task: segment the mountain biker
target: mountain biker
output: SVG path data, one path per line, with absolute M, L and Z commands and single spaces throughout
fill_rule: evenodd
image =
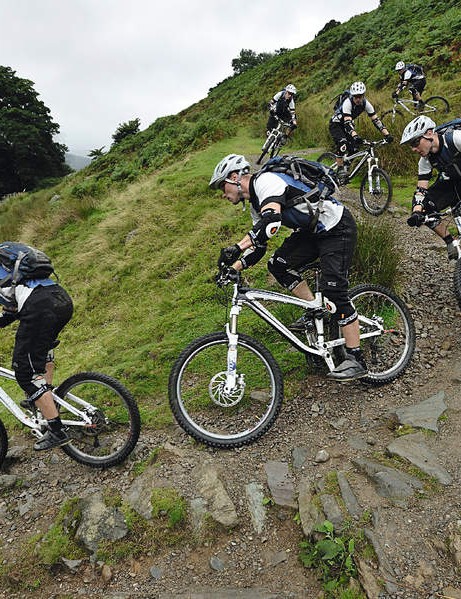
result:
M 356 243 L 357 232 L 355 221 L 347 208 L 330 195 L 324 199 L 317 223 L 312 227 L 313 212 L 318 206 L 318 196 L 312 201 L 310 214 L 303 203 L 293 205 L 293 199 L 302 196 L 305 192 L 290 184 L 290 177 L 281 173 L 267 172 L 251 175 L 249 162 L 241 155 L 230 154 L 221 160 L 216 167 L 209 183 L 210 188 L 221 190 L 224 198 L 235 205 L 247 198 L 250 202 L 253 227 L 238 243 L 222 249 L 218 261 L 240 271 L 256 264 L 266 253 L 268 240 L 277 233 L 282 225 L 294 230 L 269 259 L 268 269 L 278 282 L 296 296 L 307 301 L 313 300 L 314 296 L 301 274 L 304 267 L 319 258 L 321 271 L 320 288 L 329 299 L 332 308 L 332 316 L 342 328 L 342 332 L 346 342 L 347 358 L 327 375 L 334 380 L 347 381 L 363 377 L 368 373 L 360 346 L 359 327 L 356 311 L 348 296 L 348 273 Z M 313 316 L 308 312 L 288 327 L 293 330 L 304 330 L 313 323 Z
M 356 133 L 354 121 L 361 113 L 365 111 L 372 121 L 374 125 L 383 135 L 388 142 L 394 140 L 378 117 L 373 106 L 365 96 L 366 88 L 365 83 L 358 81 L 352 83 L 345 98 L 335 109 L 334 113 L 329 122 L 329 128 L 330 134 L 334 141 L 336 146 L 337 161 L 338 167 L 338 176 L 344 179 L 347 175 L 347 171 L 344 165 L 343 156 L 347 154 L 349 148 L 358 149 L 362 143 L 362 138 Z
M 424 115 L 420 115 L 408 123 L 403 132 L 400 144 L 408 144 L 412 150 L 420 155 L 418 166 L 418 180 L 412 203 L 412 213 L 407 222 L 409 226 L 419 227 L 424 221 L 424 214 L 442 210 L 447 207 L 456 205 L 461 199 L 461 130 L 448 130 L 442 134 L 434 130 L 436 126 L 435 121 Z M 461 256 L 460 240 L 453 238 L 448 229 L 447 222 L 440 221 L 426 225 L 445 241 L 449 259 L 458 260 Z M 429 182 L 434 168 L 439 172 L 435 182 L 429 186 Z
M 12 364 L 16 379 L 20 387 L 25 391 L 27 399 L 21 405 L 30 409 L 36 405 L 48 423 L 48 428 L 43 437 L 34 444 L 34 450 L 45 450 L 67 444 L 70 440 L 64 429 L 51 393 L 51 387 L 54 365 L 54 347 L 58 345 L 57 336 L 70 319 L 73 312 L 72 300 L 64 289 L 50 278 L 45 279 L 26 280 L 13 285 L 7 282 L 0 287 L 0 303 L 4 307 L 0 319 L 0 329 L 18 320 L 19 324 L 16 333 Z M 0 265 L 0 280 L 7 278 L 9 273 Z
M 297 122 L 295 110 L 295 101 L 297 90 L 293 84 L 288 84 L 284 89 L 275 94 L 269 103 L 269 116 L 266 127 L 267 135 L 277 126 L 278 122 L 276 117 L 287 123 L 289 123 L 292 131 L 297 128 Z
M 400 79 L 396 89 L 392 95 L 393 98 L 397 98 L 402 90 L 406 88 L 409 90 L 412 95 L 414 101 L 418 102 L 418 108 L 420 109 L 424 108 L 424 103 L 421 98 L 421 95 L 426 85 L 426 79 L 422 67 L 415 64 L 410 64 L 406 65 L 404 61 L 398 61 L 395 66 L 395 71 L 398 71 Z

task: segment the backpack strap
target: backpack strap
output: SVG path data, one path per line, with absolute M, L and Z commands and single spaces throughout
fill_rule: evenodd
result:
M 19 251 L 18 254 L 14 267 L 12 275 L 12 285 L 16 285 L 19 278 L 19 270 L 22 259 L 26 256 L 26 253 L 22 251 Z

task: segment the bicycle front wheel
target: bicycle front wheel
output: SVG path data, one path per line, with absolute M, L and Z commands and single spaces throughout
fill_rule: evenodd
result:
M 362 284 L 351 289 L 349 295 L 359 315 L 361 345 L 368 369 L 368 376 L 362 380 L 377 385 L 387 383 L 399 377 L 407 367 L 415 350 L 416 338 L 414 323 L 407 306 L 395 293 L 382 286 L 369 284 Z M 377 323 L 384 328 L 379 336 L 373 336 Z
M 406 123 L 405 121 L 405 117 L 402 111 L 396 109 L 396 110 L 391 109 L 382 113 L 381 118 L 382 122 L 390 132 L 396 127 L 400 131 Z
M 425 103 L 424 107 L 420 114 L 427 114 L 433 112 L 442 113 L 440 114 L 445 114 L 449 112 L 450 108 L 448 101 L 444 98 L 440 96 L 433 96 L 428 98 Z
M 265 155 L 270 151 L 273 146 L 275 142 L 275 138 L 274 134 L 270 134 L 267 138 L 262 148 L 262 152 L 256 162 L 256 164 L 261 164 L 262 161 Z
M 196 339 L 183 351 L 173 366 L 169 379 L 169 400 L 171 409 L 175 418 L 184 431 L 200 442 L 213 447 L 228 448 L 238 447 L 252 443 L 268 431 L 275 421 L 281 409 L 283 398 L 283 376 L 277 363 L 269 351 L 256 340 L 246 335 L 239 334 L 237 348 L 237 372 L 235 385 L 230 389 L 226 388 L 227 377 L 228 337 L 224 332 L 216 332 Z
M 378 216 L 382 214 L 388 207 L 392 198 L 392 184 L 389 175 L 383 170 L 379 168 L 373 168 L 370 180 L 367 172 L 362 180 L 360 188 L 360 199 L 363 207 L 370 215 Z
M 68 378 L 55 390 L 55 394 L 88 416 L 92 422 L 83 426 L 81 418 L 59 404 L 60 416 L 71 440 L 69 444 L 62 446 L 62 450 L 70 457 L 78 462 L 94 468 L 108 468 L 123 462 L 134 448 L 139 438 L 141 423 L 138 407 L 134 399 L 125 387 L 118 381 L 104 374 L 93 372 L 82 372 Z
M 0 466 L 2 465 L 6 457 L 8 449 L 8 439 L 6 430 L 2 421 L 0 419 Z

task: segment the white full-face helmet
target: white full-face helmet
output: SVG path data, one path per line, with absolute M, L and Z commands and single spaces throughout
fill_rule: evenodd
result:
M 250 164 L 243 155 L 229 154 L 220 161 L 215 168 L 209 183 L 209 187 L 213 189 L 218 189 L 222 183 L 229 179 L 230 173 L 237 171 L 240 175 L 248 173 L 251 166 Z
M 366 91 L 366 87 L 364 83 L 360 81 L 355 81 L 357 82 L 352 83 L 350 87 L 350 93 L 352 96 L 365 94 Z
M 423 136 L 427 131 L 436 127 L 435 121 L 424 115 L 420 115 L 408 123 L 403 132 L 400 144 L 405 144 L 417 139 Z
M 297 90 L 296 88 L 293 84 L 289 84 L 285 87 L 285 91 L 286 91 L 295 95 L 297 94 Z
M 405 66 L 406 66 L 404 61 L 398 61 L 395 66 L 395 71 L 399 71 L 405 68 Z

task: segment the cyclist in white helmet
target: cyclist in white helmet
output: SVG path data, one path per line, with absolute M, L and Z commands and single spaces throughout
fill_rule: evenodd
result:
M 360 81 L 353 82 L 349 89 L 340 96 L 338 101 L 335 105 L 334 113 L 329 122 L 329 128 L 330 134 L 334 141 L 336 146 L 338 169 L 338 176 L 344 176 L 346 173 L 342 156 L 346 155 L 348 152 L 358 148 L 362 143 L 362 139 L 356 131 L 354 121 L 362 112 L 366 112 L 375 126 L 382 134 L 387 141 L 391 142 L 393 139 L 379 118 L 373 106 L 365 96 L 366 88 L 365 84 Z
M 296 87 L 292 84 L 288 84 L 284 89 L 276 93 L 270 101 L 268 106 L 269 108 L 269 116 L 266 127 L 267 135 L 269 135 L 270 131 L 277 126 L 277 117 L 278 117 L 285 122 L 290 123 L 292 131 L 297 128 L 297 122 L 295 108 L 295 102 L 297 91 Z
M 355 220 L 347 208 L 332 195 L 325 196 L 320 210 L 318 194 L 313 196 L 309 208 L 301 199 L 309 187 L 302 188 L 296 180 L 285 173 L 269 172 L 250 173 L 250 164 L 243 155 L 231 154 L 222 159 L 216 167 L 209 183 L 210 187 L 221 191 L 225 199 L 235 205 L 244 200 L 249 200 L 253 226 L 239 242 L 222 249 L 218 261 L 219 266 L 225 264 L 239 271 L 255 265 L 266 253 L 269 239 L 276 235 L 282 226 L 292 229 L 291 235 L 286 238 L 268 261 L 268 269 L 279 284 L 301 299 L 311 300 L 315 297 L 301 274 L 307 265 L 319 259 L 321 272 L 320 285 L 325 295 L 336 309 L 332 315 L 341 327 L 346 343 L 346 359 L 326 376 L 337 381 L 355 380 L 367 375 L 367 367 L 360 347 L 359 326 L 356 309 L 348 297 L 348 273 L 356 243 L 357 232 Z M 313 324 L 313 314 L 308 312 L 288 327 L 295 331 L 303 331 Z
M 395 66 L 395 71 L 399 72 L 399 82 L 396 89 L 392 95 L 393 98 L 397 98 L 401 91 L 407 88 L 410 92 L 412 94 L 413 100 L 418 102 L 418 108 L 424 108 L 424 103 L 421 97 L 423 91 L 426 85 L 426 80 L 423 69 L 420 65 L 414 64 L 407 64 L 403 61 L 398 61 Z
M 418 165 L 418 180 L 412 203 L 412 214 L 407 221 L 409 226 L 420 227 L 424 222 L 424 215 L 433 212 L 437 212 L 449 206 L 453 206 L 461 201 L 461 129 L 457 129 L 448 123 L 437 127 L 434 121 L 425 115 L 420 115 L 411 121 L 404 129 L 400 143 L 409 145 L 420 157 Z M 451 235 L 446 221 L 427 224 L 440 237 L 444 240 L 447 246 L 448 258 L 458 260 L 461 256 L 460 241 Z M 429 186 L 429 182 L 432 176 L 433 168 L 440 172 L 435 182 Z

